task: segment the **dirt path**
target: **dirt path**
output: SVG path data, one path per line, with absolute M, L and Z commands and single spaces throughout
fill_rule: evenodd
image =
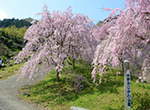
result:
M 24 86 L 32 85 L 33 84 L 37 81 L 39 81 L 43 79 L 43 76 L 36 77 L 36 79 L 35 80 L 31 80 L 25 79 L 19 82 L 15 80 L 18 78 L 18 74 L 13 76 L 12 76 L 7 79 L 8 80 L 0 81 L 0 110 L 41 110 L 45 109 L 38 106 L 31 104 L 28 103 L 24 101 L 19 99 L 20 98 L 17 98 L 18 93 L 18 89 Z

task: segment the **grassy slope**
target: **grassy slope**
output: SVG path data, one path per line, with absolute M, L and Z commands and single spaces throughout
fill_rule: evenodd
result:
M 3 80 L 4 80 L 13 75 L 17 73 L 18 69 L 24 64 L 22 63 L 18 65 L 15 65 L 4 68 L 1 68 L 0 71 L 0 81 Z
M 28 93 L 31 95 L 28 97 L 25 95 L 20 94 L 19 96 L 24 99 L 30 102 L 36 103 L 42 105 L 46 107 L 50 107 L 53 110 L 70 110 L 71 105 L 72 106 L 76 106 L 86 108 L 92 110 L 124 110 L 124 80 L 123 75 L 118 75 L 118 76 L 115 74 L 116 70 L 113 70 L 110 74 L 110 72 L 104 76 L 107 78 L 107 82 L 104 82 L 97 86 L 96 85 L 92 83 L 90 71 L 92 70 L 84 69 L 82 66 L 84 65 L 78 65 L 80 66 L 76 66 L 76 73 L 75 75 L 72 70 L 63 71 L 62 74 L 60 83 L 56 82 L 55 70 L 54 72 L 54 70 L 49 73 L 43 81 L 39 82 L 31 87 L 25 87 L 21 89 L 22 94 L 23 92 Z M 144 83 L 136 83 L 136 79 L 133 77 L 131 77 L 131 93 L 132 97 L 134 93 L 143 93 L 147 92 L 150 93 L 150 84 Z M 74 84 L 75 84 L 72 80 L 77 79 L 76 74 L 79 74 L 83 76 L 84 77 L 86 77 L 89 83 L 87 86 L 85 83 L 87 81 L 81 81 L 84 86 L 82 90 L 75 91 L 74 88 Z M 80 82 L 80 80 L 77 81 Z

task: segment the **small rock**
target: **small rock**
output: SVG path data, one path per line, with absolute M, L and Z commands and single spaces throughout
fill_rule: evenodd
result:
M 17 65 L 16 61 L 15 63 L 12 64 Z
M 29 94 L 24 92 L 22 95 L 26 95 L 28 97 L 31 95 Z
M 13 66 L 13 64 L 8 65 L 11 66 Z
M 2 63 L 2 68 L 5 68 L 7 66 L 3 64 Z

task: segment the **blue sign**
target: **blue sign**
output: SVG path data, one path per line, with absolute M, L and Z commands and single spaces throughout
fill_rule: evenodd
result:
M 130 81 L 130 72 L 131 71 L 127 70 L 127 104 L 128 108 L 131 108 L 131 94 Z

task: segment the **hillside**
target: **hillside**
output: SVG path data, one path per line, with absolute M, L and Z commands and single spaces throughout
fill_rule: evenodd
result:
M 120 15 L 117 15 L 117 16 L 113 18 L 109 18 L 109 21 L 107 18 L 102 21 L 99 21 L 96 25 L 100 27 L 104 24 L 110 22 L 115 19 L 118 19 L 116 18 Z
M 13 19 L 5 19 L 1 21 L 0 19 L 0 51 L 1 49 L 0 53 L 0 57 L 2 57 L 4 62 L 8 59 L 15 55 L 16 54 L 23 48 L 25 44 L 23 42 L 23 38 L 26 31 L 29 26 L 31 26 L 31 23 L 29 23 L 33 20 L 32 18 L 28 18 L 19 20 L 20 19 L 11 18 Z
M 20 19 L 11 18 L 13 19 L 5 19 L 1 21 L 0 19 L 0 27 L 4 28 L 7 27 L 13 26 L 13 25 L 17 27 L 18 28 L 25 27 L 29 28 L 27 27 L 31 26 L 31 22 L 30 24 L 31 18 L 24 19 L 18 20 Z
M 26 21 L 30 23 L 35 19 L 33 19 L 29 17 L 30 18 L 21 19 Z

